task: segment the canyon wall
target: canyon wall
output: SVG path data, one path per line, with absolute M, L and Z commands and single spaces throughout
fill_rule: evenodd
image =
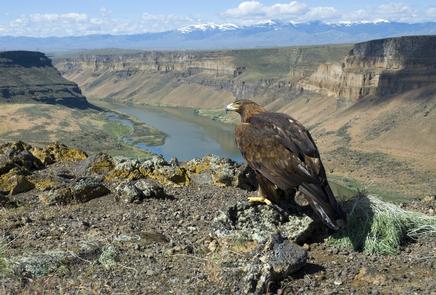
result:
M 135 103 L 210 108 L 220 108 L 226 103 L 238 98 L 252 98 L 264 104 L 274 104 L 276 109 L 302 90 L 296 86 L 299 80 L 312 74 L 320 63 L 339 61 L 352 47 L 344 44 L 334 46 L 320 46 L 243 50 L 217 51 L 142 52 L 127 54 L 100 54 L 84 53 L 73 56 L 55 58 L 55 65 L 64 76 L 78 83 L 88 97 L 108 98 L 118 101 Z
M 327 64 L 321 64 L 316 72 L 308 78 L 298 84 L 305 89 L 354 100 L 369 96 L 385 97 L 424 87 L 436 85 L 436 36 L 412 36 L 369 41 L 369 42 L 357 43 L 341 63 Z
M 0 102 L 38 102 L 54 104 L 62 104 L 75 107 L 87 107 L 88 104 L 86 98 L 81 94 L 81 90 L 76 83 L 69 81 L 62 77 L 60 73 L 54 68 L 50 59 L 42 53 L 38 52 L 22 51 L 7 51 L 5 52 L 0 52 Z

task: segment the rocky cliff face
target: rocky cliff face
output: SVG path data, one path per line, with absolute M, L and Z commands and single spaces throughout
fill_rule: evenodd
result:
M 159 104 L 208 108 L 222 107 L 223 104 L 238 98 L 254 98 L 264 104 L 286 100 L 295 91 L 299 92 L 295 87 L 298 80 L 308 76 L 315 71 L 319 63 L 340 60 L 350 48 L 349 46 L 317 46 L 309 47 L 275 49 L 195 52 L 146 52 L 120 55 L 114 54 L 81 54 L 73 57 L 59 58 L 55 60 L 56 66 L 64 76 L 78 83 L 88 97 L 108 97 L 117 100 L 151 104 Z
M 77 107 L 86 107 L 88 104 L 77 84 L 67 80 L 61 76 L 59 72 L 54 68 L 50 59 L 42 53 L 38 52 L 22 51 L 7 51 L 5 52 L 0 52 L 0 102 L 27 102 L 34 101 L 52 104 L 57 103 Z
M 412 36 L 408 37 L 393 38 L 370 41 L 356 44 L 340 64 L 321 64 L 316 72 L 301 84 L 304 89 L 328 93 L 335 96 L 348 98 L 354 100 L 367 96 L 387 96 L 401 93 L 418 88 L 436 85 L 436 36 Z

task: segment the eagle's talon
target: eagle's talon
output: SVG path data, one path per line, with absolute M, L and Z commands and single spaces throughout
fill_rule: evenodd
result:
M 263 203 L 267 205 L 272 205 L 272 202 L 268 199 L 266 197 L 260 196 L 250 196 L 252 197 L 248 197 L 248 201 L 251 203 Z

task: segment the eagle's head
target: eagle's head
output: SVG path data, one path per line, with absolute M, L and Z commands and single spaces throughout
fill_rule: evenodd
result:
M 228 111 L 234 111 L 240 114 L 241 116 L 241 121 L 245 122 L 252 116 L 259 113 L 265 112 L 265 109 L 261 106 L 256 103 L 256 102 L 246 99 L 240 99 L 242 100 L 237 100 L 230 104 L 226 106 L 225 110 Z

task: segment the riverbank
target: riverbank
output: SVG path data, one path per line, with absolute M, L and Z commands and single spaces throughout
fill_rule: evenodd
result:
M 56 105 L 32 103 L 2 103 L 0 113 L 0 142 L 23 140 L 38 145 L 44 145 L 56 141 L 60 141 L 72 146 L 86 150 L 93 154 L 103 151 L 113 156 L 120 155 L 132 157 L 150 157 L 150 152 L 139 148 L 129 142 L 123 141 L 126 136 L 137 142 L 147 142 L 151 144 L 159 145 L 164 141 L 165 135 L 156 129 L 152 128 L 141 122 L 133 121 L 121 114 L 115 114 L 109 110 L 81 109 L 70 108 L 60 105 Z M 122 124 L 122 120 L 129 120 L 131 125 Z

